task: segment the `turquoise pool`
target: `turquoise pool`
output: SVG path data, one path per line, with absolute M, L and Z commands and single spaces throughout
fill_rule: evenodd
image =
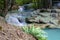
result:
M 48 40 L 60 40 L 60 29 L 45 29 L 45 30 L 48 34 Z

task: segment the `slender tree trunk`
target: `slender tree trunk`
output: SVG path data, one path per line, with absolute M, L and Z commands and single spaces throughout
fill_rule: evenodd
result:
M 11 0 L 11 4 L 9 5 L 11 5 L 10 10 L 11 12 L 13 5 L 15 5 L 15 0 Z
M 16 0 L 4 0 L 4 5 L 3 16 L 5 17 L 9 9 L 11 10 L 13 5 L 14 5 L 15 1 Z
M 8 5 L 7 0 L 4 0 L 4 7 L 3 14 L 4 12 L 3 16 L 5 17 L 7 13 L 8 9 L 8 7 L 7 3 Z

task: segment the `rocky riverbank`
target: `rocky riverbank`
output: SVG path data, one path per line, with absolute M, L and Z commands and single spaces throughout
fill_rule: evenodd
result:
M 39 9 L 38 10 L 32 11 L 21 11 L 23 12 L 17 11 L 18 12 L 14 11 L 10 12 L 7 14 L 5 19 L 8 24 L 11 24 L 17 26 L 27 26 L 29 24 L 35 23 L 40 25 L 41 24 L 45 24 L 43 25 L 47 24 L 47 25 L 43 27 L 46 28 L 46 26 L 49 26 L 49 28 L 60 28 L 59 22 L 60 24 L 60 18 L 59 13 L 55 13 L 45 12 L 41 13 Z
M 42 14 L 39 10 L 34 11 L 31 13 L 33 16 L 27 19 L 31 22 L 37 23 L 37 25 L 39 24 L 40 25 L 42 24 L 42 25 L 46 25 L 46 26 L 43 27 L 46 28 L 46 26 L 49 26 L 49 28 L 60 28 L 59 22 L 60 23 L 59 21 L 60 21 L 60 15 L 59 15 L 60 13 L 50 13 L 50 12 L 43 12 Z M 46 24 L 47 24 L 47 25 Z

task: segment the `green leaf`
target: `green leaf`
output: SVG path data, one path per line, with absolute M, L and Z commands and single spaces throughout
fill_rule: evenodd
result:
M 32 35 L 38 39 L 39 40 L 47 40 L 47 33 L 43 31 L 43 30 L 38 27 L 39 28 L 36 28 L 33 26 L 29 27 L 24 27 L 22 28 L 24 32 L 28 33 Z

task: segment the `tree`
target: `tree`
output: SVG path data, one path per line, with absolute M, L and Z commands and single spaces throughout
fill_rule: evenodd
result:
M 13 5 L 15 4 L 15 0 L 0 0 L 0 11 L 2 10 L 2 13 L 1 11 L 0 14 L 5 17 L 9 9 L 11 10 Z M 3 1 L 3 5 L 2 3 Z
M 31 1 L 34 3 L 34 8 L 39 9 L 41 9 L 43 6 L 43 1 L 45 0 L 35 0 Z

